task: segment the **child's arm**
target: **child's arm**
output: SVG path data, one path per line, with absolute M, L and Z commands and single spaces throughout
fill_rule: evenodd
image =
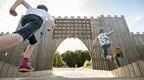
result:
M 23 0 L 16 0 L 16 2 L 12 5 L 11 9 L 14 10 L 21 4 L 23 3 Z
M 110 31 L 108 34 L 108 36 L 111 36 L 112 33 L 116 31 Z
M 23 0 L 22 4 L 27 8 L 27 9 L 32 8 L 27 2 Z
M 12 6 L 10 9 L 10 14 L 14 16 L 17 16 L 17 12 L 14 10 L 21 4 L 23 4 L 27 9 L 32 8 L 26 1 L 22 0 L 17 0 Z
M 15 10 L 21 3 L 22 5 L 23 0 L 16 0 L 16 2 L 14 3 L 10 9 L 10 14 L 14 16 L 17 16 L 17 14 Z

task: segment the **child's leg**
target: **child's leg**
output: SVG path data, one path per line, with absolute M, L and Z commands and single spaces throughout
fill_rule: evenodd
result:
M 33 35 L 28 39 L 30 44 L 30 45 L 27 46 L 24 53 L 23 54 L 23 59 L 20 66 L 19 67 L 19 71 L 22 72 L 28 72 L 33 70 L 32 66 L 30 65 L 28 61 L 29 61 L 29 57 L 30 58 L 34 48 L 36 45 L 37 41 L 34 35 Z
M 23 57 L 26 58 L 30 58 L 33 50 L 37 43 L 37 40 L 34 34 L 28 39 L 30 44 L 31 45 L 28 45 L 26 49 Z
M 36 45 L 28 45 L 25 52 L 24 51 L 23 58 L 28 58 L 29 59 L 30 58 L 32 53 L 35 46 Z
M 109 47 L 110 49 L 111 44 L 106 44 L 102 46 L 103 50 L 104 57 L 107 57 L 109 55 L 108 52 Z
M 23 41 L 23 37 L 21 35 L 17 34 L 7 34 L 9 35 L 4 35 L 0 37 L 0 51 L 3 50 L 4 50 L 8 48 L 12 47 L 22 42 Z
M 28 45 L 26 48 L 25 52 L 23 54 L 23 58 L 21 63 L 19 67 L 19 71 L 22 72 L 29 72 L 33 70 L 33 68 L 29 62 L 29 58 L 30 58 L 32 53 L 35 46 L 36 45 Z
M 105 44 L 104 46 L 102 46 L 103 51 L 103 55 L 105 58 L 108 54 L 108 49 Z

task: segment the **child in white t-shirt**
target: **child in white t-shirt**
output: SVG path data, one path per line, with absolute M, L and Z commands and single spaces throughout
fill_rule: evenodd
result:
M 106 58 L 108 59 L 112 59 L 112 57 L 109 53 L 108 55 L 108 49 L 110 48 L 111 44 L 111 43 L 109 38 L 114 31 L 110 31 L 109 33 L 105 33 L 103 28 L 100 28 L 99 30 L 99 34 L 95 40 L 93 42 L 93 48 L 94 50 L 96 43 L 96 39 L 98 41 L 100 45 L 103 50 L 103 54 L 102 55 Z
M 20 29 L 16 31 L 12 34 L 4 35 L 0 37 L 0 50 L 3 50 L 9 48 L 18 44 L 26 40 L 26 39 L 29 40 L 29 44 L 30 43 L 25 49 L 23 53 L 23 59 L 20 66 L 19 67 L 19 71 L 22 72 L 28 72 L 33 70 L 33 69 L 29 62 L 28 61 L 37 42 L 37 40 L 34 34 L 35 32 L 39 30 L 43 23 L 47 21 L 47 22 L 52 25 L 47 26 L 49 27 L 53 26 L 52 29 L 54 29 L 54 19 L 52 19 L 52 18 L 48 13 L 48 8 L 44 5 L 38 5 L 37 8 L 32 8 L 28 3 L 23 0 L 16 0 L 16 1 L 12 6 L 10 9 L 10 14 L 14 16 L 17 16 L 16 8 L 21 4 L 23 4 L 27 9 L 27 10 L 26 14 L 22 17 L 21 24 L 23 28 Z

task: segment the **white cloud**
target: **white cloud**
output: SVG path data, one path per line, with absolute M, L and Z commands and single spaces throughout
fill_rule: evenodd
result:
M 135 22 L 137 22 L 143 19 L 144 19 L 144 13 L 142 16 L 138 16 L 135 20 Z
M 129 26 L 130 31 L 133 32 L 140 32 L 140 33 L 144 32 L 144 25 L 143 27 L 144 23 L 144 15 L 142 14 L 143 15 L 134 16 L 130 18 L 127 19 L 127 22 Z

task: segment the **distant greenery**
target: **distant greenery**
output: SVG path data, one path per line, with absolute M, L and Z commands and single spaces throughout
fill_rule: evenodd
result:
M 57 51 L 56 51 L 53 61 L 53 66 L 57 67 L 61 67 L 65 65 L 64 61 L 63 61 L 61 56 L 59 52 Z
M 91 59 L 91 58 L 88 51 L 85 50 L 85 51 L 80 50 L 72 51 L 69 50 L 63 53 L 62 54 L 61 56 L 59 52 L 56 52 L 54 58 L 53 62 L 53 66 L 58 67 L 68 66 L 69 67 L 82 67 L 84 65 L 85 61 L 90 61 Z
M 87 68 L 91 68 L 92 66 L 92 60 L 88 61 L 87 59 L 84 63 L 83 67 Z

